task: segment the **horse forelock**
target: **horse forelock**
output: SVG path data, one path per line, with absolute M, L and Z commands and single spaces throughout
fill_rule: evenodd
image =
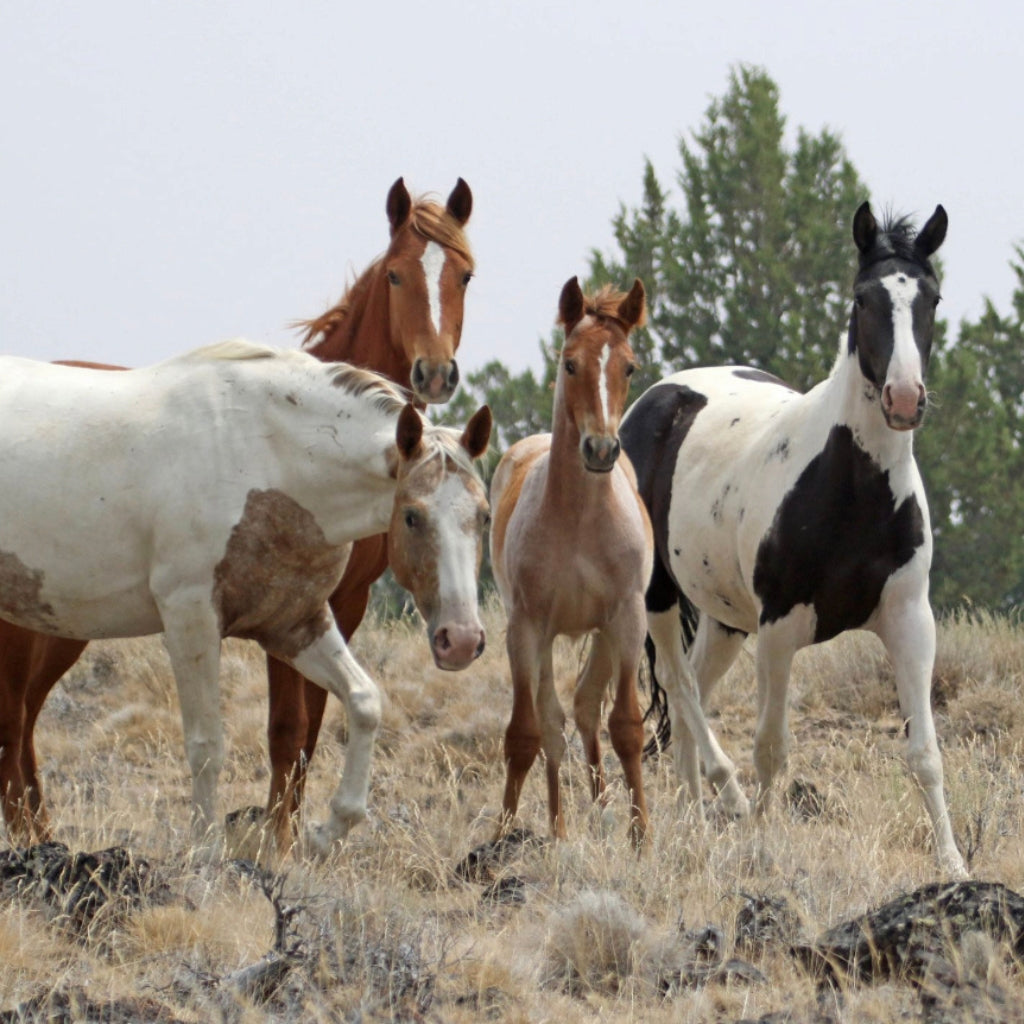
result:
M 387 252 L 376 258 L 348 287 L 339 301 L 319 316 L 308 320 L 301 319 L 292 322 L 291 326 L 301 332 L 301 347 L 307 348 L 343 325 L 347 326 L 351 311 L 362 308 L 373 283 L 382 271 Z M 456 253 L 473 269 L 474 261 L 466 234 L 461 224 L 433 199 L 419 196 L 413 204 L 407 224 L 418 235 Z
M 482 476 L 475 461 L 461 443 L 461 432 L 453 428 L 428 425 L 422 438 L 427 452 L 417 460 L 412 468 L 417 470 L 436 465 L 443 479 L 451 469 L 458 473 L 468 474 L 483 486 Z
M 465 261 L 473 269 L 474 261 L 467 237 L 462 225 L 442 206 L 428 197 L 418 197 L 414 202 L 408 222 L 415 232 L 430 241 L 436 242 L 445 248 L 453 251 Z
M 890 259 L 895 259 L 913 264 L 932 277 L 937 276 L 929 259 L 921 256 L 914 244 L 917 236 L 917 230 L 908 216 L 886 211 L 883 220 L 878 229 L 874 245 L 867 253 L 860 253 L 859 260 L 858 276 L 878 264 Z
M 584 295 L 583 317 L 589 316 L 600 322 L 611 320 L 628 332 L 629 328 L 619 317 L 619 309 L 624 300 L 628 297 L 628 293 L 620 290 L 609 284 L 605 284 L 595 292 Z M 642 326 L 646 321 L 645 314 L 638 323 L 632 326 Z M 565 326 L 560 316 L 557 322 Z

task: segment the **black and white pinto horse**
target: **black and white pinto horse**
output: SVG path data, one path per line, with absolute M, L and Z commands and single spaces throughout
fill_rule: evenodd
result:
M 621 443 L 634 465 L 655 532 L 655 566 L 647 595 L 648 629 L 654 645 L 657 679 L 666 693 L 677 774 L 700 815 L 700 761 L 726 812 L 743 817 L 749 809 L 731 763 L 709 729 L 701 707 L 752 631 L 757 633 L 758 717 L 754 747 L 758 814 L 766 809 L 772 780 L 785 765 L 790 742 L 786 694 L 795 651 L 853 628 L 872 630 L 882 639 L 893 664 L 902 716 L 907 720 L 908 761 L 933 824 L 938 861 L 950 875 L 967 874 L 954 840 L 943 793 L 943 774 L 930 703 L 936 627 L 927 595 L 932 546 L 928 506 L 912 448 L 912 432 L 922 421 L 926 405 L 925 379 L 940 288 L 929 258 L 944 241 L 948 217 L 940 205 L 917 235 L 904 219 L 879 226 L 866 202 L 856 212 L 852 232 L 860 255 L 848 336 L 830 376 L 804 395 L 760 370 L 740 367 L 700 368 L 674 374 L 653 385 L 630 409 L 620 431 Z M 688 601 L 701 612 L 688 661 L 679 621 Z

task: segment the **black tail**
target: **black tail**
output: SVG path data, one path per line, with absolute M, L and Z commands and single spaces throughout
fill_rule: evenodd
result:
M 669 746 L 671 739 L 671 725 L 666 693 L 657 681 L 655 645 L 648 634 L 645 640 L 645 648 L 647 671 L 641 673 L 641 677 L 649 679 L 651 699 L 644 716 L 644 722 L 654 719 L 654 734 L 644 747 L 643 754 L 645 758 L 652 759 Z M 678 600 L 680 627 L 684 651 L 689 651 L 695 639 L 699 616 L 697 609 L 680 593 Z

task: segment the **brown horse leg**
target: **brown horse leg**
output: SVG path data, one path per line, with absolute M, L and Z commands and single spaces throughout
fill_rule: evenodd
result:
M 268 743 L 271 766 L 270 787 L 266 814 L 271 827 L 277 852 L 282 856 L 290 850 L 295 838 L 295 816 L 300 808 L 304 770 L 302 759 L 302 746 L 307 731 L 306 682 L 299 672 L 288 665 L 268 655 L 267 660 L 269 695 L 268 726 Z
M 86 642 L 46 636 L 0 621 L 0 791 L 4 814 L 12 839 L 29 842 L 50 838 L 50 830 L 39 779 L 33 736 L 36 720 L 47 695 L 58 680 L 77 659 L 86 646 Z
M 631 813 L 630 834 L 633 845 L 638 848 L 644 843 L 648 827 L 648 817 L 642 777 L 641 756 L 644 743 L 642 720 L 637 693 L 636 663 L 623 667 L 608 725 L 612 745 L 621 763 L 631 801 Z
M 579 730 L 590 772 L 591 796 L 595 801 L 604 797 L 606 786 L 599 736 L 600 717 L 602 701 L 614 672 L 614 660 L 612 651 L 603 633 L 593 636 L 587 662 L 578 679 L 574 695 L 574 719 Z
M 514 619 L 510 619 L 506 633 L 506 642 L 511 668 L 513 691 L 512 712 L 505 736 L 504 749 L 506 768 L 506 783 L 503 797 L 502 818 L 497 834 L 498 839 L 510 828 L 517 811 L 522 788 L 527 774 L 541 748 L 541 731 L 533 695 L 533 676 L 536 671 L 536 653 L 526 641 L 523 630 L 515 625 Z

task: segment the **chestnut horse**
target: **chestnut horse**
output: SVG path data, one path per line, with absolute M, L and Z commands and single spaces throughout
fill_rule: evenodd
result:
M 411 389 L 419 402 L 442 402 L 450 398 L 459 378 L 454 356 L 461 337 L 464 293 L 473 272 L 473 261 L 463 229 L 472 211 L 472 193 L 460 177 L 444 206 L 411 197 L 400 177 L 389 190 L 385 207 L 392 236 L 387 251 L 356 280 L 338 304 L 318 319 L 304 323 L 307 349 L 321 360 L 342 360 L 374 370 Z M 27 841 L 49 837 L 33 742 L 34 725 L 48 692 L 82 653 L 87 642 L 49 636 L 0 621 L 0 791 L 5 819 L 13 836 Z M 271 658 L 268 663 L 270 692 L 269 747 L 272 768 L 268 808 L 273 817 L 276 845 L 282 851 L 291 846 L 291 819 L 301 804 L 305 767 L 315 748 L 326 700 L 325 690 L 304 681 L 291 667 Z M 357 541 L 331 604 L 342 634 L 349 639 L 364 616 L 371 585 L 387 567 L 386 534 Z
M 565 716 L 555 691 L 551 650 L 556 635 L 594 634 L 588 660 L 576 683 L 573 708 L 589 767 L 593 799 L 604 799 L 605 783 L 598 734 L 602 701 L 611 685 L 616 693 L 608 724 L 612 745 L 622 765 L 631 804 L 631 837 L 636 846 L 643 842 L 648 822 L 641 770 L 643 735 L 637 690 L 637 673 L 646 631 L 644 597 L 653 561 L 653 533 L 627 457 L 620 457 L 618 429 L 635 363 L 627 335 L 645 318 L 645 293 L 639 278 L 627 295 L 607 288 L 585 298 L 575 276 L 562 288 L 558 317 L 566 333 L 557 371 L 552 433 L 525 438 L 505 452 L 490 487 L 495 519 L 490 541 L 494 574 L 508 616 L 507 645 L 513 688 L 512 714 L 505 738 L 506 780 L 501 831 L 506 830 L 515 816 L 524 780 L 540 749 L 545 753 L 551 830 L 556 839 L 567 835 L 560 800 L 559 769 L 565 750 Z
M 463 433 L 429 425 L 387 379 L 343 363 L 323 363 L 305 353 L 231 341 L 144 369 L 114 373 L 8 357 L 0 359 L 0 432 L 6 441 L 0 457 L 0 615 L 30 630 L 79 640 L 164 633 L 179 694 L 186 751 L 193 778 L 193 840 L 203 845 L 214 823 L 217 781 L 224 755 L 218 686 L 220 640 L 227 636 L 251 638 L 344 701 L 350 727 L 344 770 L 318 841 L 327 846 L 365 816 L 370 760 L 381 708 L 378 688 L 351 655 L 326 602 L 341 577 L 351 542 L 391 527 L 393 557 L 433 635 L 459 636 L 461 643 L 445 645 L 446 668 L 463 668 L 477 656 L 484 640 L 476 609 L 477 577 L 489 508 L 471 461 L 486 450 L 491 427 L 490 411 L 482 407 Z

